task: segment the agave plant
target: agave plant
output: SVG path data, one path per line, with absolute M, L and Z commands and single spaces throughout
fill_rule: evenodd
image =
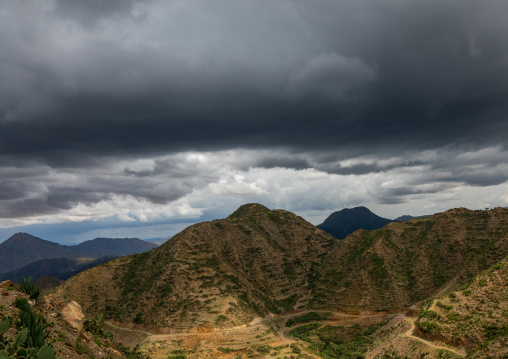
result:
M 37 300 L 41 297 L 42 293 L 41 290 L 36 284 L 32 277 L 28 276 L 30 277 L 23 278 L 19 284 L 20 288 L 21 291 L 29 295 L 31 300 Z
M 10 322 L 9 318 L 4 318 L 0 323 L 0 359 L 55 359 L 55 352 L 50 346 L 46 345 L 42 346 L 40 349 L 36 348 L 30 348 L 28 349 L 20 347 L 29 339 L 28 331 L 25 327 L 19 331 L 13 341 L 9 339 L 4 339 L 2 335 L 6 333 L 10 326 Z

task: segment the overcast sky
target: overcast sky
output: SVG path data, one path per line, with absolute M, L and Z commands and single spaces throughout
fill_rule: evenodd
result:
M 19 230 L 60 242 L 77 242 L 101 236 L 116 237 L 168 238 L 191 223 L 228 216 L 241 204 L 254 202 L 291 211 L 318 225 L 334 210 L 362 205 L 384 217 L 393 218 L 404 214 L 423 215 L 458 207 L 477 208 L 508 206 L 508 0 L 421 0 L 0 0 L 0 242 Z

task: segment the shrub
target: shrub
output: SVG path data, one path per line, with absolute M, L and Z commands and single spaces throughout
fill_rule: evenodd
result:
M 437 324 L 433 322 L 427 321 L 418 321 L 417 324 L 418 328 L 424 332 L 429 333 L 441 332 L 442 330 L 442 328 Z
M 20 286 L 20 290 L 24 293 L 28 294 L 32 300 L 37 300 L 41 298 L 42 293 L 40 289 L 36 284 L 32 278 L 33 277 L 25 277 L 27 278 L 23 278 L 19 284 Z
M 326 316 L 322 316 L 320 315 L 316 312 L 310 312 L 299 316 L 298 316 L 288 319 L 285 325 L 286 327 L 290 327 L 296 324 L 301 323 L 306 323 L 311 321 L 315 321 L 326 320 L 329 318 Z
M 443 309 L 448 311 L 449 310 L 453 309 L 453 306 L 451 305 L 446 305 L 440 301 L 437 301 L 436 306 Z

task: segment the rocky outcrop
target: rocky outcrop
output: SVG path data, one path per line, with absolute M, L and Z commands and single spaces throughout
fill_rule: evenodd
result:
M 65 321 L 79 332 L 83 329 L 83 325 L 86 319 L 86 318 L 82 312 L 81 307 L 76 301 L 72 301 L 63 308 L 61 313 Z

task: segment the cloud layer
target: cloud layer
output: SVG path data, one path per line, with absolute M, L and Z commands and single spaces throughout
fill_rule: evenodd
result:
M 464 198 L 453 205 L 476 205 L 477 187 L 495 191 L 495 205 L 506 205 L 508 109 L 508 25 L 505 20 L 508 3 L 501 1 L 345 0 L 288 1 L 132 0 L 127 1 L 57 0 L 29 1 L 3 0 L 0 15 L 0 222 L 5 227 L 32 223 L 85 220 L 115 216 L 125 221 L 155 221 L 164 218 L 200 218 L 208 213 L 227 213 L 234 205 L 257 199 L 308 214 L 359 204 L 382 205 L 412 203 L 415 215 L 421 198 L 429 205 L 451 196 Z

